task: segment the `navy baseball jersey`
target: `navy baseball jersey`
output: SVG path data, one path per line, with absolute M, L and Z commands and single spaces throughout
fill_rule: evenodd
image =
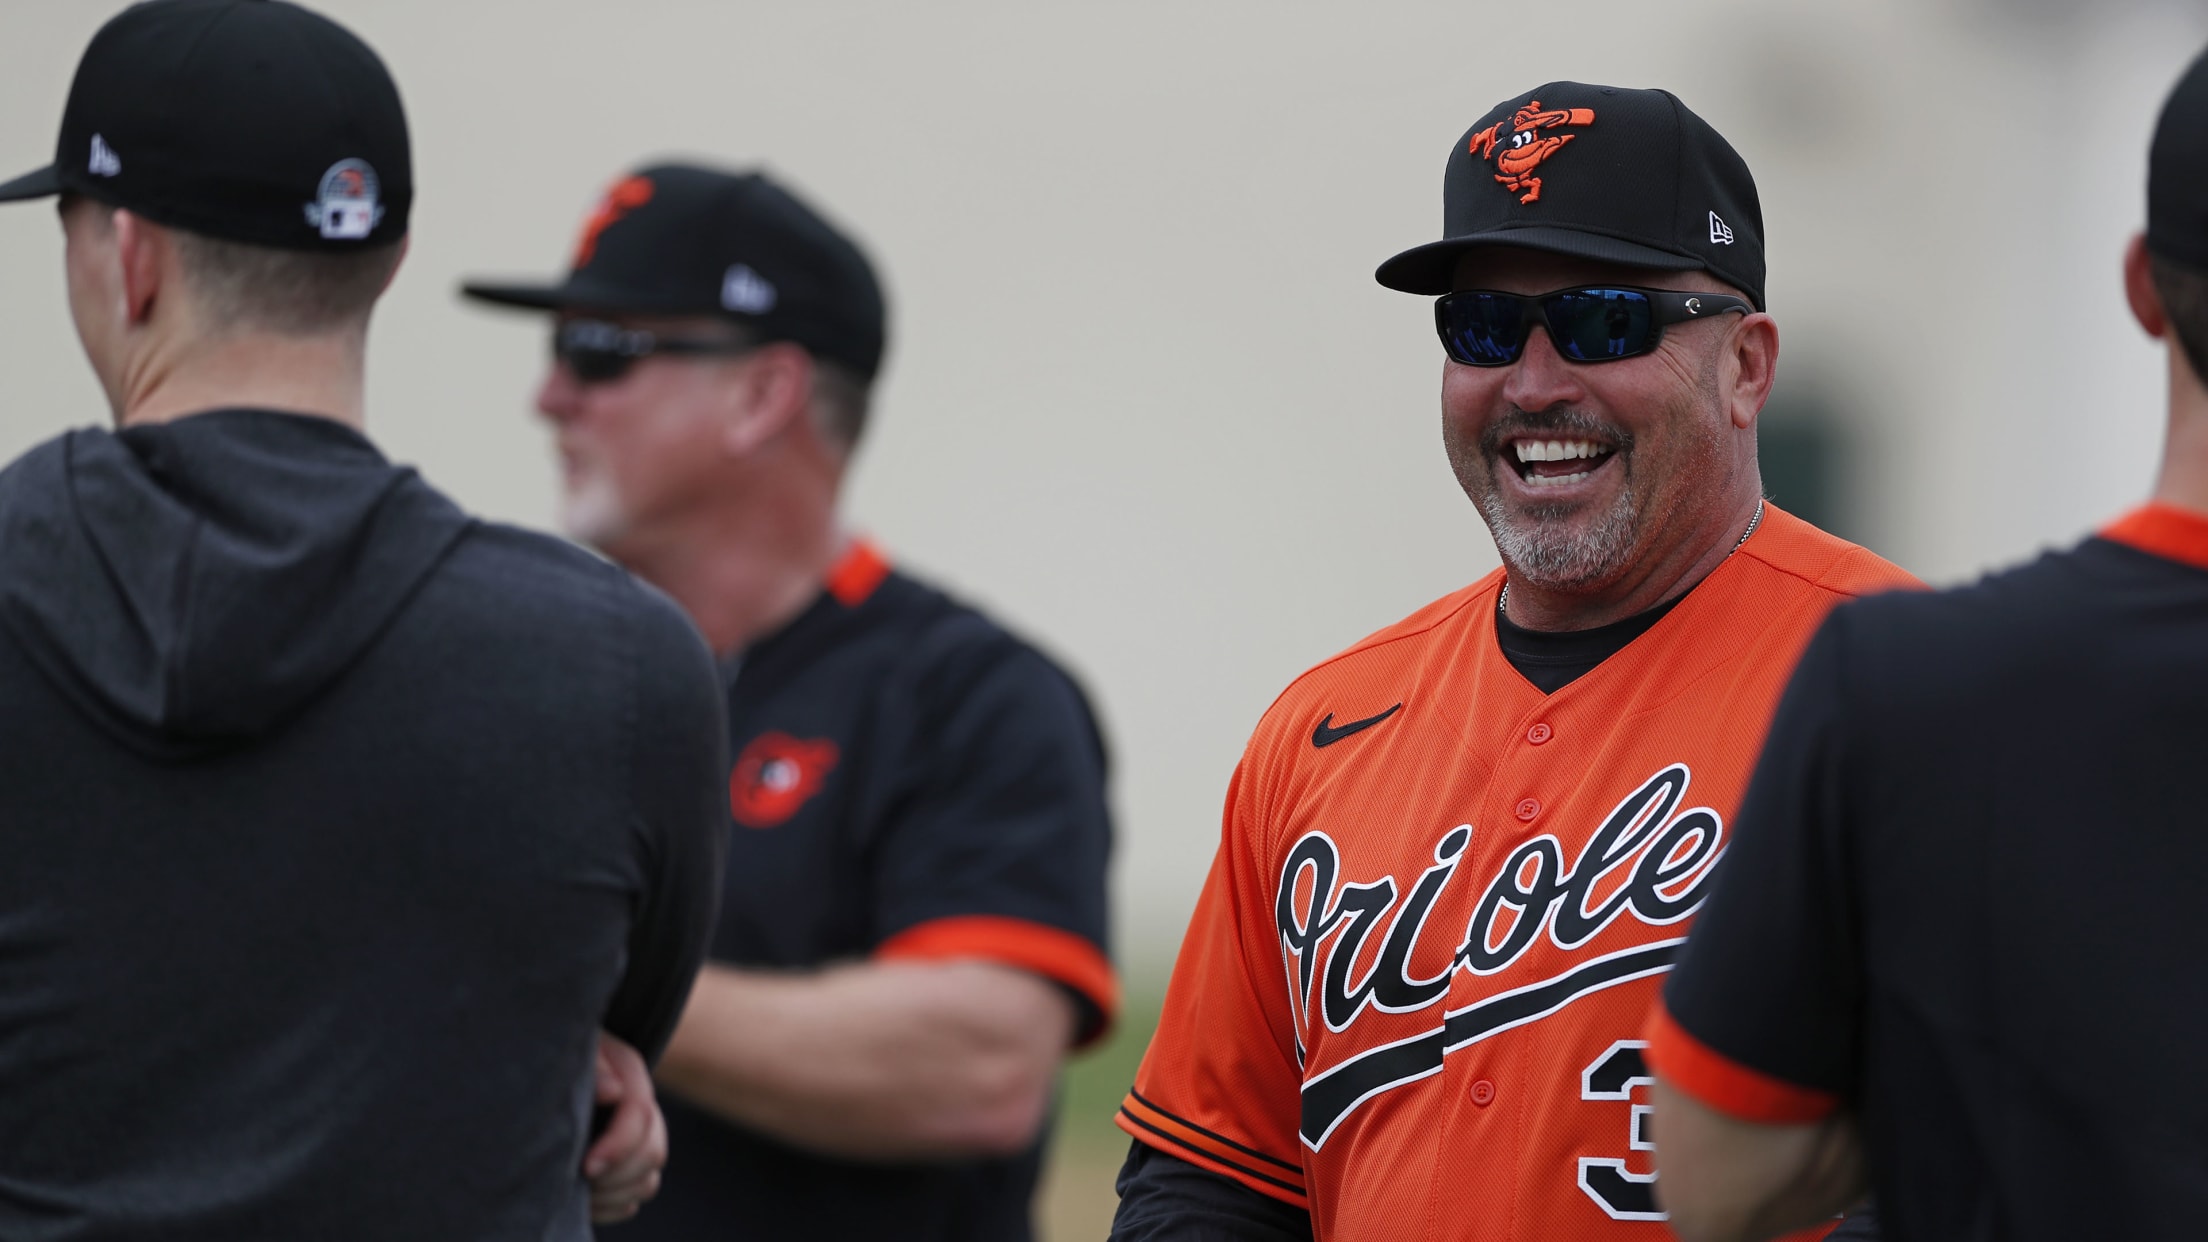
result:
M 981 958 L 1023 968 L 1063 986 L 1081 1009 L 1079 1040 L 1100 1036 L 1116 1007 L 1116 981 L 1106 955 L 1105 871 L 1110 839 L 1102 739 L 1081 690 L 1051 661 L 974 610 L 893 569 L 869 543 L 856 540 L 800 617 L 742 652 L 729 675 L 730 809 L 734 824 L 711 958 L 734 966 L 798 969 L 863 958 Z M 661 1194 L 631 1223 L 606 1231 L 611 1239 L 781 1238 L 1026 1239 L 1042 1143 L 1015 1157 L 898 1165 L 839 1161 L 799 1150 L 662 1094 L 673 1152 Z
M 2208 1216 L 2208 1087 L 2189 1072 L 2208 1018 L 2208 923 L 2198 891 L 2208 860 L 2197 765 L 2208 748 L 2208 516 L 2150 505 L 2075 548 L 1956 591 L 1876 598 L 1837 609 L 1809 647 L 1784 697 L 1737 821 L 1736 838 L 1653 1021 L 1649 1060 L 1676 1087 L 1726 1114 L 1768 1124 L 1812 1122 L 1845 1107 L 1860 1123 L 1885 1236 L 1891 1240 L 2197 1238 Z

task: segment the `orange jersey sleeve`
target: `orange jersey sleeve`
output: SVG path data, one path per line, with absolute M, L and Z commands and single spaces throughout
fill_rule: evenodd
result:
M 1226 803 L 1222 837 L 1176 964 L 1159 1028 L 1116 1121 L 1135 1138 L 1285 1202 L 1308 1207 L 1297 1135 L 1300 1074 L 1293 1018 L 1279 977 L 1281 959 L 1272 914 L 1271 884 L 1256 862 L 1253 779 L 1246 763 L 1236 771 Z

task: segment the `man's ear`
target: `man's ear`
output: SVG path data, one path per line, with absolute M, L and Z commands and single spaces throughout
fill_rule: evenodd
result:
M 734 454 L 748 454 L 780 435 L 784 430 L 809 417 L 814 377 L 812 357 L 801 347 L 788 343 L 774 343 L 762 347 L 730 365 L 736 373 L 731 392 L 730 416 L 724 432 L 724 445 Z
M 2144 233 L 2133 235 L 2123 259 L 2123 279 L 2128 303 L 2136 319 L 2149 336 L 2158 339 L 2165 338 L 2169 329 L 2168 314 L 2153 279 L 2151 256 L 2146 248 Z
M 164 282 L 167 265 L 173 253 L 172 240 L 165 230 L 124 209 L 118 209 L 112 214 L 126 323 L 130 327 L 143 326 L 150 318 Z
M 1753 429 L 1775 381 L 1779 342 L 1776 323 L 1768 314 L 1758 312 L 1747 315 L 1735 328 L 1730 339 L 1734 372 L 1729 398 L 1731 422 L 1740 430 Z

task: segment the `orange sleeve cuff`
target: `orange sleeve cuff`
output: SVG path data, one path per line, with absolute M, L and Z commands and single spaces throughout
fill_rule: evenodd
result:
M 1832 1093 L 1800 1086 L 1743 1066 L 1708 1047 L 1678 1025 L 1660 1002 L 1652 1011 L 1646 1035 L 1649 1044 L 1644 1054 L 1651 1067 L 1670 1085 L 1712 1109 L 1740 1120 L 1764 1124 L 1799 1124 L 1823 1119 L 1838 1109 L 1840 1099 Z
M 1119 987 L 1114 971 L 1102 952 L 1085 938 L 1048 925 L 1017 918 L 978 915 L 948 917 L 917 924 L 885 940 L 874 952 L 876 959 L 981 959 L 1030 971 L 1068 987 L 1095 1006 L 1102 1018 L 1096 1029 L 1083 1031 L 1076 1046 L 1092 1044 L 1109 1030 L 1119 1011 Z
M 1268 1197 L 1308 1210 L 1309 1204 L 1302 1168 L 1213 1132 L 1156 1106 L 1137 1092 L 1130 1091 L 1114 1120 L 1118 1126 L 1139 1142 L 1236 1181 Z

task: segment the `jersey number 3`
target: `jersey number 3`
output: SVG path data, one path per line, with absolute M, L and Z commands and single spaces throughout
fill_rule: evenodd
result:
M 1621 1220 L 1662 1221 L 1668 1216 L 1657 1208 L 1654 1195 L 1655 1173 L 1638 1174 L 1628 1171 L 1625 1159 L 1582 1157 L 1578 1163 L 1578 1185 L 1610 1217 Z M 1654 1083 L 1643 1058 L 1644 1041 L 1623 1040 L 1614 1044 L 1581 1073 L 1581 1099 L 1589 1101 L 1631 1101 L 1634 1089 Z M 1653 1152 L 1654 1146 L 1649 1130 L 1650 1104 L 1636 1103 L 1631 1106 L 1628 1148 L 1635 1152 Z

